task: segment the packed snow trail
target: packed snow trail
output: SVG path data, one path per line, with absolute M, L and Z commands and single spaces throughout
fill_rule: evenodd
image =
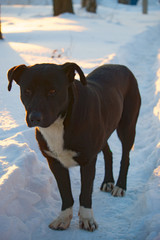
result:
M 126 231 L 124 235 L 123 239 L 134 239 L 138 240 L 145 239 L 160 239 L 160 207 L 159 203 L 160 197 L 160 189 L 157 184 L 155 184 L 158 179 L 160 160 L 159 139 L 160 141 L 160 123 L 158 117 L 154 115 L 155 110 L 160 97 L 160 92 L 156 93 L 156 83 L 158 79 L 158 74 L 160 67 L 160 55 L 159 40 L 157 36 L 160 36 L 160 23 L 144 32 L 134 37 L 133 41 L 123 47 L 117 56 L 117 61 L 122 64 L 126 65 L 134 72 L 139 84 L 142 100 L 142 104 L 140 114 L 138 121 L 136 138 L 134 151 L 131 155 L 131 163 L 128 176 L 128 187 L 127 196 L 132 189 L 133 195 L 130 200 L 133 199 L 133 202 L 128 209 L 126 207 L 124 216 L 122 217 L 127 218 L 127 211 L 129 214 L 128 222 L 129 226 L 127 230 L 125 224 L 124 226 Z M 112 236 L 111 239 L 117 239 Z

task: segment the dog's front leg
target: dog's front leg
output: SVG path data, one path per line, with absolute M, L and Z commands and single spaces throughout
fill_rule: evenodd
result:
M 68 169 L 67 169 L 61 165 L 58 161 L 52 158 L 48 158 L 48 163 L 50 168 L 56 179 L 59 190 L 61 196 L 62 202 L 62 207 L 60 215 L 52 222 L 51 223 L 49 226 L 51 229 L 59 230 L 63 230 L 67 229 L 70 225 L 71 220 L 73 215 L 72 208 L 74 201 L 72 196 L 70 180 L 69 173 Z
M 95 165 L 96 159 L 89 164 L 83 166 L 82 165 L 80 169 L 81 171 L 81 189 L 80 200 L 79 219 L 79 224 L 80 228 L 90 231 L 93 231 L 97 229 L 99 227 L 94 219 L 92 207 L 92 199 L 93 183 L 95 175 Z

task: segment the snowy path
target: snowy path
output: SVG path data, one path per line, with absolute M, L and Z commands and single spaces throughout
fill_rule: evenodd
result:
M 7 26 L 12 29 L 6 35 L 6 40 L 0 44 L 0 48 L 3 53 L 0 57 L 0 69 L 2 77 L 0 91 L 0 210 L 0 240 L 7 240 L 52 240 L 70 239 L 85 240 L 89 239 L 126 240 L 160 240 L 160 156 L 160 136 L 159 107 L 160 90 L 154 86 L 160 76 L 160 46 L 159 42 L 160 30 L 160 19 L 156 18 L 156 12 L 154 12 L 144 20 L 141 15 L 137 15 L 136 8 L 131 12 L 121 9 L 119 13 L 114 9 L 100 8 L 99 15 L 94 18 L 85 16 L 67 16 L 55 19 L 63 29 L 64 19 L 68 20 L 68 26 L 75 25 L 87 30 L 84 38 L 80 33 L 71 31 L 65 35 L 63 30 L 59 34 L 55 31 L 47 28 L 45 33 L 48 39 L 44 38 L 43 32 L 35 30 L 33 24 L 33 30 L 27 34 L 22 32 L 14 33 L 17 23 L 10 19 Z M 39 60 L 53 61 L 49 56 L 53 49 L 60 49 L 61 44 L 65 46 L 61 59 L 55 58 L 55 61 L 77 61 L 87 74 L 93 68 L 104 62 L 118 63 L 127 65 L 134 73 L 138 80 L 142 99 L 142 106 L 138 123 L 135 146 L 131 154 L 131 162 L 128 177 L 128 189 L 124 198 L 114 198 L 108 193 L 100 192 L 99 188 L 103 179 L 103 158 L 99 153 L 93 196 L 93 208 L 95 217 L 100 229 L 93 233 L 89 233 L 78 229 L 78 201 L 80 185 L 79 168 L 71 168 L 72 187 L 75 200 L 73 220 L 69 229 L 64 232 L 51 231 L 47 226 L 59 212 L 61 204 L 57 187 L 54 179 L 48 168 L 45 160 L 41 155 L 34 137 L 34 129 L 28 129 L 24 122 L 25 113 L 19 98 L 19 88 L 14 84 L 11 94 L 6 91 L 7 85 L 6 72 L 10 67 L 23 63 L 32 64 Z M 120 161 L 121 147 L 117 137 L 114 133 L 109 142 L 114 155 L 114 174 L 116 179 L 118 174 Z M 25 28 L 31 24 L 24 20 L 32 16 L 38 23 L 40 7 L 36 7 L 36 17 L 33 9 L 28 17 L 27 9 L 23 7 L 23 19 Z M 91 36 L 94 52 L 88 52 L 88 56 L 81 54 L 81 45 L 86 52 L 90 46 Z M 116 43 L 115 36 L 123 33 L 126 37 L 122 36 Z M 8 15 L 12 13 L 12 7 L 7 7 Z M 107 38 L 100 26 L 107 29 Z M 51 19 L 45 16 L 45 20 L 47 24 Z M 129 23 L 133 24 L 133 28 L 131 32 Z M 54 38 L 54 48 L 52 42 L 49 37 Z M 108 16 L 104 19 L 105 9 Z M 101 36 L 101 40 L 93 36 Z M 48 14 L 48 7 L 46 7 L 46 14 Z M 72 51 L 67 47 L 72 46 Z M 124 22 L 127 17 L 128 23 Z M 88 42 L 84 42 L 85 38 Z

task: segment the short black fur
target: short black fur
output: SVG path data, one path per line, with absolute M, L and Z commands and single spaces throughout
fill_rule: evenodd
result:
M 41 152 L 47 159 L 49 166 L 57 181 L 62 200 L 62 211 L 73 206 L 73 199 L 68 169 L 62 164 L 60 160 L 48 154 L 49 148 L 40 128 L 47 128 L 53 124 L 58 118 L 63 119 L 64 132 L 63 137 L 63 149 L 77 153 L 73 160 L 80 165 L 81 177 L 81 184 L 80 205 L 90 210 L 92 206 L 92 198 L 93 182 L 95 175 L 95 165 L 98 153 L 102 151 L 104 155 L 105 165 L 105 174 L 103 182 L 101 186 L 101 190 L 106 191 L 111 191 L 114 196 L 123 196 L 127 186 L 127 176 L 129 164 L 129 154 L 134 142 L 137 120 L 141 103 L 141 100 L 136 79 L 132 73 L 127 67 L 120 65 L 104 65 L 96 69 L 85 78 L 84 74 L 78 65 L 74 63 L 66 63 L 62 65 L 50 64 L 39 64 L 27 67 L 24 65 L 17 66 L 10 69 L 8 73 L 9 85 L 8 89 L 11 90 L 13 79 L 20 86 L 21 92 L 21 98 L 26 110 L 26 120 L 29 127 L 36 127 L 36 136 Z M 112 168 L 112 153 L 107 142 L 108 139 L 115 129 L 122 144 L 122 155 L 120 171 L 116 186 L 114 186 L 114 180 Z M 74 79 L 76 70 L 80 76 L 80 82 Z

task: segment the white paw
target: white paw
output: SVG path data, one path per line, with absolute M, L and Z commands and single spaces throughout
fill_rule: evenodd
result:
M 49 226 L 50 228 L 56 230 L 63 230 L 67 229 L 70 225 L 71 220 L 73 216 L 73 212 L 72 208 L 69 208 L 67 209 L 63 211 L 62 210 L 60 214 Z
M 123 197 L 125 194 L 125 190 L 117 186 L 115 186 L 112 191 L 111 194 L 116 197 Z
M 96 230 L 98 227 L 98 225 L 94 219 L 93 214 L 93 210 L 89 208 L 85 208 L 81 206 L 80 205 L 79 214 L 79 227 L 82 229 L 87 230 L 92 232 Z
M 102 189 L 101 187 L 101 191 L 107 192 L 111 192 L 112 191 L 114 187 L 114 183 L 112 182 L 107 182 L 109 183 L 104 183 Z

